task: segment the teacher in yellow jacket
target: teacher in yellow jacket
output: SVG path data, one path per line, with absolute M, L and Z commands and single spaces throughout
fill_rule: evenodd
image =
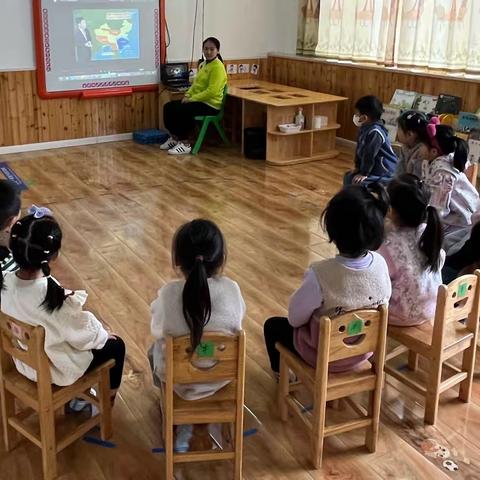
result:
M 170 134 L 170 138 L 159 147 L 163 150 L 167 150 L 170 155 L 183 155 L 190 154 L 191 148 L 189 139 L 195 127 L 195 116 L 217 115 L 222 105 L 224 88 L 227 82 L 227 76 L 220 52 L 220 41 L 212 36 L 203 41 L 203 54 L 205 59 L 200 65 L 196 78 L 182 100 L 168 102 L 164 107 L 164 123 Z

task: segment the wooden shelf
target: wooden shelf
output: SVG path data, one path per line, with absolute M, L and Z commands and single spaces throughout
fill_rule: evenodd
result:
M 318 154 L 314 154 L 311 156 L 297 155 L 290 159 L 286 160 L 271 160 L 267 159 L 266 163 L 271 165 L 280 166 L 284 165 L 284 166 L 297 164 L 306 163 L 319 160 L 324 160 L 334 158 L 339 155 L 339 151 L 335 150 L 331 150 Z
M 301 130 L 297 132 L 286 133 L 279 131 L 269 131 L 268 134 L 288 137 L 298 135 L 309 133 L 310 133 L 314 130 Z
M 335 130 L 340 128 L 340 125 L 337 123 L 329 125 L 328 125 L 319 129 L 305 129 L 298 132 L 289 133 L 285 133 L 280 131 L 269 131 L 268 134 L 282 136 L 290 136 L 309 133 L 314 133 L 326 131 Z
M 333 130 L 339 129 L 341 126 L 340 124 L 336 123 L 332 124 L 330 124 L 325 127 L 323 127 L 319 129 L 314 129 L 311 131 L 315 133 L 318 132 Z

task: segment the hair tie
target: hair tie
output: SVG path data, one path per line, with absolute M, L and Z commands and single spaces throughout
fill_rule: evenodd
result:
M 42 272 L 43 270 L 43 265 L 47 265 L 48 267 L 48 260 L 44 260 L 40 262 L 42 266 Z M 47 280 L 49 278 L 51 278 L 51 276 L 50 271 L 48 275 L 46 275 Z
M 28 209 L 27 213 L 37 219 L 43 218 L 45 216 L 53 216 L 52 212 L 49 208 L 36 206 L 35 204 L 31 204 L 33 205 Z
M 204 259 L 203 255 L 197 255 L 195 258 L 195 260 L 198 260 L 202 262 L 204 261 Z

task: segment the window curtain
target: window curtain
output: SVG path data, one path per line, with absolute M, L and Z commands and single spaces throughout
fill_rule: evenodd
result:
M 389 65 L 393 64 L 394 58 L 395 30 L 397 25 L 398 5 L 399 0 L 320 0 L 318 36 L 316 54 L 320 56 L 334 59 L 373 62 Z
M 401 10 L 398 43 L 397 65 L 402 66 L 413 66 L 465 72 L 480 73 L 480 1 L 476 0 L 404 0 Z
M 315 54 L 315 50 L 318 42 L 319 16 L 320 14 L 320 0 L 301 0 L 299 4 L 298 34 L 297 39 L 297 53 L 309 55 Z

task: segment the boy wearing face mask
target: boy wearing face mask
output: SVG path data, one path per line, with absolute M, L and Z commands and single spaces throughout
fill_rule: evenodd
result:
M 366 96 L 361 98 L 356 102 L 355 107 L 356 112 L 353 118 L 353 122 L 359 129 L 355 158 L 355 169 L 346 173 L 344 177 L 344 185 L 357 184 L 367 184 L 377 182 L 388 183 L 393 177 L 396 169 L 397 161 L 397 157 L 392 148 L 388 133 L 381 118 L 383 111 L 383 106 L 381 101 L 375 96 Z

